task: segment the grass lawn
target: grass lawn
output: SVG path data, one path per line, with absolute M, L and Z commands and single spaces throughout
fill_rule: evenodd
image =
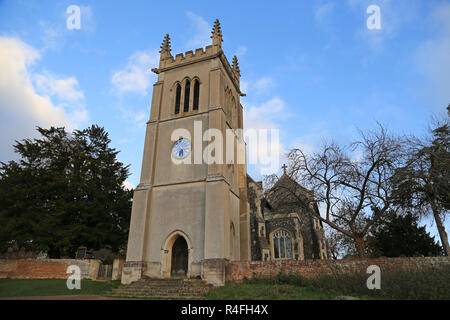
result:
M 275 285 L 261 284 L 230 283 L 225 286 L 214 288 L 207 293 L 206 298 L 208 299 L 221 300 L 299 300 L 332 300 L 336 298 L 337 294 L 331 294 L 333 293 L 315 291 L 310 288 L 286 284 L 273 284 Z
M 46 296 L 69 295 L 104 295 L 108 291 L 120 285 L 120 281 L 103 281 L 81 280 L 81 290 L 76 289 L 70 290 L 67 287 L 65 279 L 0 279 L 0 297 L 13 297 L 36 296 Z
M 334 300 L 338 294 L 326 291 L 313 290 L 313 288 L 290 284 L 241 283 L 228 283 L 224 286 L 214 288 L 207 293 L 204 299 L 215 300 Z M 66 284 L 66 279 L 0 279 L 0 297 L 50 296 L 69 295 L 89 295 L 110 296 L 106 293 L 116 287 L 120 286 L 120 281 L 101 281 L 81 280 L 81 290 L 68 290 Z M 374 299 L 367 297 L 359 297 L 363 299 Z

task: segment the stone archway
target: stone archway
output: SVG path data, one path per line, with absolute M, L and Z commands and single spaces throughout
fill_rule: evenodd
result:
M 189 277 L 191 270 L 192 248 L 191 242 L 188 236 L 183 231 L 178 230 L 173 232 L 167 237 L 162 249 L 162 265 L 161 274 L 163 278 L 178 277 Z

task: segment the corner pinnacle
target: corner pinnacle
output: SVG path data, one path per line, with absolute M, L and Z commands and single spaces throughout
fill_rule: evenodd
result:
M 233 58 L 232 65 L 233 70 L 240 76 L 240 70 L 237 57 L 236 54 Z
M 213 39 L 213 45 L 216 45 L 221 46 L 221 44 L 223 40 L 222 38 L 222 34 L 219 20 L 217 19 L 216 18 L 214 25 L 211 38 Z
M 163 42 L 161 46 L 161 50 L 160 53 L 169 53 L 169 55 L 171 50 L 170 39 L 169 34 L 166 34 L 164 38 Z

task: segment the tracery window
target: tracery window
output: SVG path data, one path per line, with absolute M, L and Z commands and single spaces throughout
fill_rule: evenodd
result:
M 279 230 L 273 234 L 274 254 L 275 259 L 288 259 L 292 258 L 292 253 L 291 238 L 288 232 L 284 230 Z

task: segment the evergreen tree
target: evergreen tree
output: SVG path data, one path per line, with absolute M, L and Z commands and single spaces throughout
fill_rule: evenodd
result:
M 443 254 L 443 250 L 427 232 L 425 226 L 418 227 L 418 217 L 409 212 L 404 216 L 391 213 L 378 224 L 374 234 L 369 242 L 372 250 L 372 255 L 377 256 L 395 257 L 404 256 L 410 257 L 419 256 L 439 256 Z
M 14 243 L 18 246 L 30 250 L 40 250 L 47 251 L 50 257 L 58 258 L 63 255 L 73 257 L 77 248 L 82 245 L 94 250 L 107 247 L 116 252 L 125 244 L 128 235 L 131 206 L 132 192 L 123 188 L 123 183 L 129 175 L 129 168 L 117 160 L 118 151 L 109 147 L 110 140 L 107 133 L 103 128 L 94 125 L 86 129 L 74 131 L 72 135 L 68 134 L 64 128 L 37 129 L 41 135 L 40 139 L 26 139 L 15 144 L 14 149 L 22 158 L 17 162 L 1 163 L 0 170 L 0 250 L 3 251 Z

